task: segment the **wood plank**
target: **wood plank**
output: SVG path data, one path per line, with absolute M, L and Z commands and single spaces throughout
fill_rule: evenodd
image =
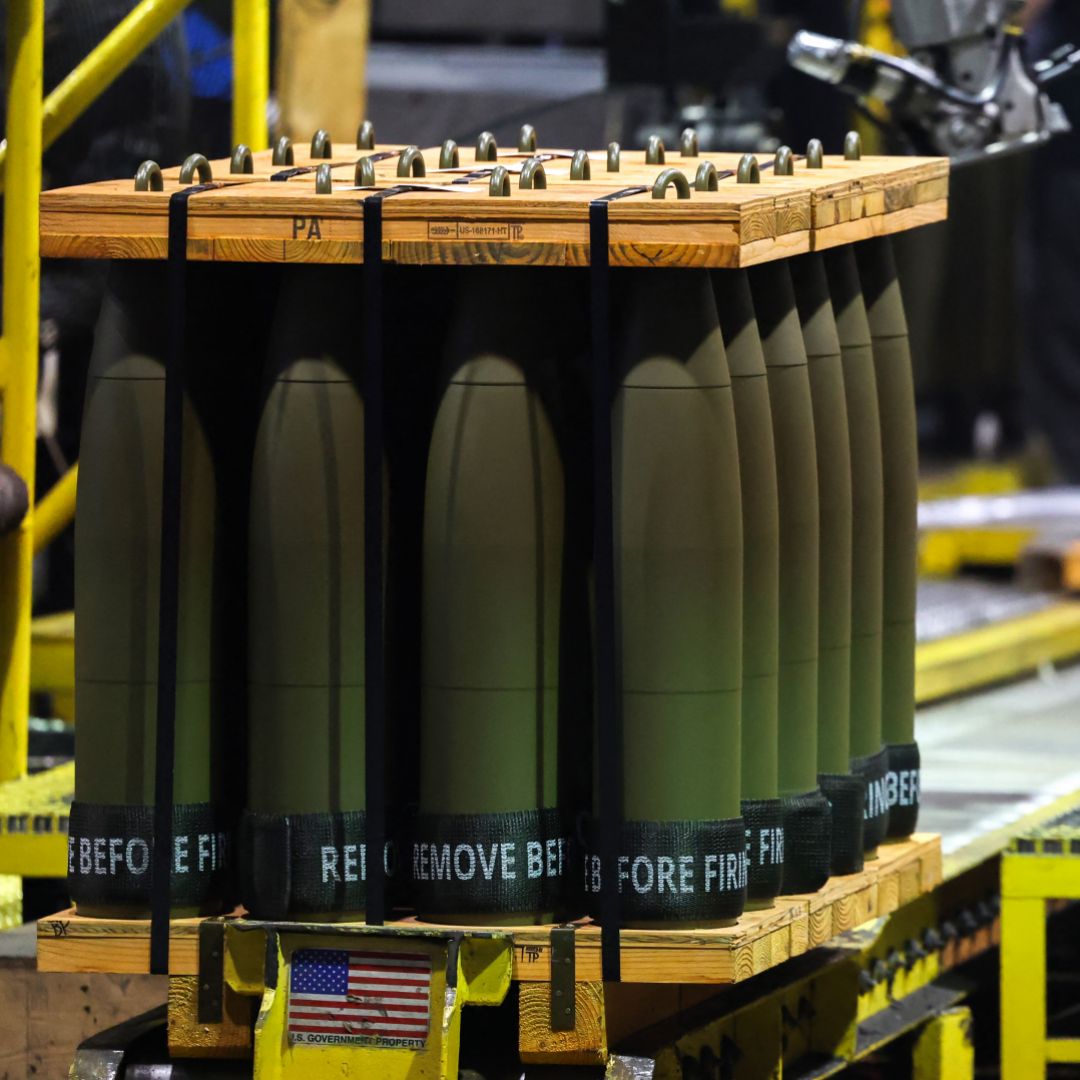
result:
M 733 926 L 713 929 L 622 930 L 622 978 L 628 982 L 702 984 L 727 984 L 744 980 L 823 943 L 841 931 L 887 913 L 933 889 L 941 880 L 940 838 L 935 835 L 917 835 L 907 841 L 881 846 L 879 855 L 858 874 L 831 879 L 819 893 L 780 898 L 772 908 L 745 913 Z M 90 919 L 66 912 L 38 922 L 38 961 L 41 970 L 143 972 L 149 968 L 149 920 Z M 514 978 L 524 982 L 547 982 L 550 976 L 550 926 L 499 927 L 514 937 Z M 576 977 L 583 982 L 601 982 L 600 927 L 582 919 L 576 932 Z M 172 974 L 196 974 L 198 919 L 174 920 L 170 966 Z M 410 918 L 389 927 L 432 927 Z
M 738 267 L 896 232 L 941 220 L 947 213 L 948 163 L 945 159 L 869 158 L 854 162 L 828 157 L 822 170 L 797 169 L 795 175 L 779 177 L 766 170 L 760 184 L 737 184 L 733 174 L 739 154 L 710 154 L 722 177 L 716 191 L 693 192 L 690 199 L 654 199 L 648 189 L 610 203 L 611 260 L 621 266 Z M 588 206 L 596 196 L 629 187 L 650 188 L 661 168 L 645 164 L 643 152 L 625 151 L 619 173 L 606 173 L 605 153 L 592 153 L 592 180 L 570 180 L 569 150 L 544 151 L 547 187 L 522 191 L 512 179 L 510 198 L 493 198 L 487 193 L 491 163 L 476 163 L 473 148 L 462 148 L 459 168 L 437 169 L 438 147 L 424 148 L 427 175 L 408 182 L 412 189 L 383 203 L 384 259 L 412 264 L 586 265 L 588 258 Z M 354 162 L 364 154 L 349 145 L 330 158 L 333 191 L 319 195 L 308 145 L 294 146 L 295 171 L 275 169 L 266 150 L 254 156 L 255 172 L 244 176 L 228 176 L 228 160 L 212 163 L 222 186 L 201 192 L 189 204 L 189 259 L 333 263 L 361 261 L 363 204 L 373 191 L 399 185 L 397 147 L 382 147 L 375 155 L 376 189 L 354 187 Z M 114 180 L 42 193 L 42 253 L 49 257 L 162 258 L 165 253 L 169 198 L 180 189 L 177 167 L 166 169 L 163 192 L 135 192 L 132 180 Z M 703 159 L 668 158 L 670 166 L 692 179 Z M 501 162 L 515 177 L 529 155 L 503 152 Z

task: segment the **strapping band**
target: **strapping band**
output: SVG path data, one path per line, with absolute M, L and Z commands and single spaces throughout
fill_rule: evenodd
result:
M 831 833 L 831 874 L 836 875 L 847 875 L 861 872 L 864 862 L 864 833 L 865 783 L 862 777 L 849 774 L 819 774 L 818 779 L 822 792 L 830 803 L 832 828 Z
M 865 791 L 863 849 L 865 854 L 873 854 L 886 837 L 889 821 L 889 812 L 887 788 L 888 750 L 884 748 L 874 755 L 851 759 L 852 774 L 858 776 L 864 781 Z
M 217 183 L 192 185 L 174 193 L 169 200 L 168 223 L 167 272 L 169 342 L 165 354 L 165 366 L 159 600 L 158 678 L 156 699 L 153 834 L 159 841 L 153 852 L 153 889 L 151 898 L 150 973 L 168 974 L 171 857 L 173 818 L 179 577 L 180 553 L 182 431 L 185 359 L 187 351 L 187 262 L 188 202 L 195 194 L 225 186 Z
M 71 806 L 68 836 L 68 888 L 75 905 L 107 907 L 148 907 L 156 895 L 157 865 L 155 846 L 155 807 L 147 805 L 102 805 L 75 801 Z M 207 909 L 222 904 L 229 892 L 231 833 L 226 815 L 209 803 L 172 806 L 170 834 L 166 843 L 166 881 L 172 880 L 166 891 L 170 907 Z
M 893 839 L 906 838 L 915 831 L 919 813 L 921 766 L 920 752 L 917 743 L 905 744 L 892 744 L 887 747 L 888 761 L 887 786 L 888 804 L 888 837 Z
M 566 886 L 573 866 L 570 830 L 564 827 L 557 809 L 486 814 L 454 815 L 418 815 L 415 821 L 410 855 L 413 899 L 421 916 L 464 914 L 473 915 L 544 912 L 563 913 L 566 908 Z
M 782 890 L 785 895 L 813 892 L 821 888 L 830 876 L 831 858 L 831 809 L 828 801 L 819 789 L 811 792 L 782 798 L 785 835 L 785 860 Z
M 748 860 L 747 901 L 770 901 L 780 894 L 782 883 L 784 863 L 784 830 L 782 802 L 778 799 L 762 800 L 741 800 L 741 810 L 745 828 L 746 849 Z
M 593 529 L 596 656 L 597 794 L 599 821 L 596 849 L 607 885 L 600 894 L 602 980 L 615 983 L 621 979 L 620 938 L 620 898 L 616 885 L 621 826 L 622 784 L 621 697 L 616 646 L 612 431 L 612 371 L 608 208 L 611 201 L 647 191 L 647 187 L 629 187 L 594 200 L 589 204 L 591 339 L 593 365 Z

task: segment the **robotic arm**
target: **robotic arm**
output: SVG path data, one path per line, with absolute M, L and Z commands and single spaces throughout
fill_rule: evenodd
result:
M 1035 65 L 1025 57 L 1023 34 L 1014 20 L 1023 8 L 1023 0 L 892 0 L 895 31 L 910 56 L 899 58 L 854 43 L 805 31 L 796 34 L 788 49 L 789 62 L 802 72 L 834 84 L 863 100 L 876 100 L 889 106 L 893 119 L 915 143 L 917 150 L 945 154 L 960 161 L 1029 148 L 1070 129 L 1063 111 L 1050 97 L 1045 88 L 1055 79 L 1074 70 L 1080 60 L 1080 50 L 1066 49 Z

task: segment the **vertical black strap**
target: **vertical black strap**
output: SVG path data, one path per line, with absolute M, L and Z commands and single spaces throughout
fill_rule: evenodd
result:
M 644 187 L 632 187 L 592 201 L 589 206 L 591 317 L 593 365 L 594 577 L 595 581 L 597 751 L 598 757 L 599 851 L 601 862 L 601 894 L 600 898 L 602 978 L 607 983 L 621 980 L 619 879 L 618 862 L 622 805 L 622 745 L 621 686 L 615 602 L 613 471 L 612 434 L 612 378 L 608 202 L 648 190 Z
M 171 883 L 177 662 L 182 458 L 182 432 L 187 320 L 187 272 L 186 257 L 188 206 L 189 197 L 218 185 L 194 185 L 172 194 L 169 204 L 167 266 L 168 312 L 168 342 L 165 355 L 165 374 L 161 508 L 158 671 L 156 708 L 150 963 L 151 974 L 168 974 Z
M 410 189 L 398 186 L 371 195 L 363 200 L 364 480 L 365 601 L 365 761 L 367 876 L 366 923 L 380 926 L 386 919 L 386 890 L 384 856 L 386 833 L 385 784 L 385 639 L 383 549 L 383 487 L 384 463 L 383 409 L 382 213 L 382 200 Z

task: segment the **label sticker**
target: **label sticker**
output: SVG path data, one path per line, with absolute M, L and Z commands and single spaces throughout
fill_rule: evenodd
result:
M 377 1048 L 424 1049 L 430 1022 L 431 957 L 426 954 L 369 950 L 308 948 L 295 951 L 292 957 L 288 1008 L 288 1036 L 291 1044 L 324 1045 L 354 1044 Z
M 525 239 L 525 225 L 517 223 L 500 222 L 430 221 L 428 225 L 428 239 L 433 240 L 511 241 L 521 241 Z

